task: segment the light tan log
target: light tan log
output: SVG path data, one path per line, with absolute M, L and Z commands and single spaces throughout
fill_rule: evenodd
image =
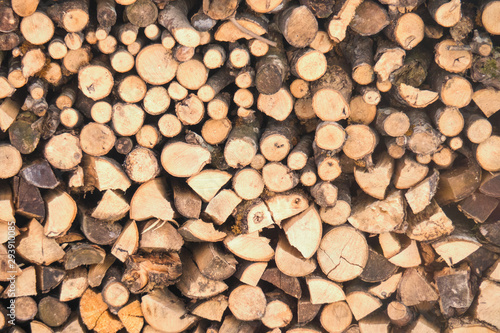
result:
M 189 11 L 193 4 L 188 1 L 181 1 L 176 3 L 169 3 L 163 10 L 159 12 L 158 19 L 158 23 L 166 28 L 174 37 L 179 44 L 190 47 L 197 47 L 200 43 L 200 33 L 192 27 L 187 18 L 188 11 Z
M 269 95 L 259 94 L 257 101 L 257 108 L 265 114 L 270 117 L 276 120 L 281 121 L 285 120 L 290 114 L 292 111 L 294 102 L 293 97 L 289 91 L 286 87 L 282 87 L 277 93 Z
M 267 302 L 264 294 L 260 288 L 247 285 L 242 285 L 237 287 L 230 293 L 228 301 L 229 303 L 229 308 L 233 315 L 240 320 L 248 321 L 260 319 L 264 316 Z
M 338 58 L 333 55 L 329 55 L 327 59 L 327 69 L 325 74 L 318 80 L 311 84 L 312 102 L 313 108 L 317 116 L 324 121 L 337 121 L 342 119 L 346 119 L 349 115 L 349 103 L 352 91 L 352 81 L 344 63 Z
M 359 160 L 372 153 L 376 146 L 378 142 L 378 137 L 375 131 L 374 131 L 369 127 L 365 125 L 357 124 L 359 125 L 351 125 L 347 126 L 345 130 L 347 135 L 347 138 L 344 145 L 342 149 L 345 155 L 354 160 Z
M 424 37 L 424 23 L 420 16 L 415 13 L 405 13 L 407 14 L 397 15 L 393 17 L 389 25 L 385 31 L 386 34 L 389 38 L 397 43 L 406 50 L 410 50 L 420 43 Z
M 331 39 L 336 42 L 341 42 L 345 38 L 346 34 L 346 30 L 349 24 L 354 17 L 356 9 L 363 1 L 357 0 L 346 0 L 341 3 L 341 7 L 337 14 L 331 17 L 327 24 L 327 31 Z
M 318 262 L 323 272 L 333 281 L 341 282 L 351 280 L 361 274 L 362 270 L 366 263 L 368 256 L 368 247 L 364 236 L 351 227 L 341 226 L 333 229 L 326 234 L 321 241 L 318 251 Z M 353 245 L 357 249 L 349 250 Z M 338 235 L 343 235 L 338 239 Z
M 13 146 L 4 142 L 3 144 L 0 144 L 0 161 L 4 167 L 0 173 L 0 179 L 6 179 L 15 176 L 20 170 L 22 166 L 22 160 L 20 152 Z
M 103 124 L 93 123 L 91 122 L 83 127 L 80 133 L 80 144 L 84 152 L 90 155 L 95 156 L 102 156 L 107 154 L 114 146 L 116 138 L 112 130 L 107 126 Z
M 498 153 L 500 149 L 500 136 L 496 135 L 492 135 L 486 140 L 479 144 L 476 150 L 476 158 L 479 164 L 484 170 L 494 172 L 500 170 L 500 159 Z
M 272 162 L 265 165 L 262 170 L 262 176 L 264 183 L 269 190 L 276 192 L 284 192 L 289 190 L 293 188 L 298 184 L 299 180 L 298 175 L 283 164 L 278 162 Z

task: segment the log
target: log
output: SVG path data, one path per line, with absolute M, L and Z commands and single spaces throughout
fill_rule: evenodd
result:
M 61 292 L 59 297 L 59 301 L 66 302 L 75 299 L 80 298 L 88 287 L 87 270 L 85 267 L 79 267 L 72 270 L 67 273 L 62 281 L 61 286 Z
M 47 325 L 51 327 L 56 327 L 62 325 L 68 318 L 71 312 L 70 308 L 65 304 L 50 296 L 47 296 L 40 300 L 38 307 L 38 315 L 40 319 Z
M 266 299 L 264 294 L 259 287 L 245 285 L 241 285 L 234 289 L 229 296 L 228 303 L 231 313 L 240 320 L 249 321 L 259 319 L 263 317 L 266 310 Z
M 204 222 L 201 220 L 189 220 L 181 226 L 178 231 L 185 241 L 196 242 L 215 242 L 223 240 L 227 234 L 226 233 L 215 230 L 212 224 Z
M 145 320 L 150 326 L 156 330 L 182 331 L 192 326 L 197 320 L 198 318 L 188 313 L 184 305 L 180 299 L 169 291 L 158 289 L 157 290 L 142 297 L 141 308 Z
M 278 268 L 283 274 L 294 277 L 300 277 L 305 276 L 312 273 L 317 267 L 316 260 L 313 258 L 307 259 L 303 258 L 299 251 L 290 245 L 287 239 L 284 235 L 280 235 L 278 241 L 276 248 L 275 257 L 275 261 Z
M 200 43 L 200 35 L 191 25 L 186 16 L 193 4 L 192 2 L 186 1 L 180 1 L 182 2 L 168 4 L 164 9 L 159 12 L 158 17 L 158 23 L 166 28 L 174 37 L 179 44 L 190 47 L 197 47 Z
M 389 24 L 389 16 L 387 12 L 383 7 L 372 1 L 363 1 L 356 9 L 355 14 L 352 20 L 349 25 L 355 32 L 362 36 L 369 36 L 377 34 Z
M 363 268 L 366 264 L 368 257 L 368 249 L 365 238 L 353 228 L 345 226 L 340 226 L 328 232 L 322 239 L 318 249 L 318 262 L 322 270 L 331 280 L 339 282 L 348 281 L 353 279 L 361 274 Z M 346 251 L 344 255 L 345 247 L 353 246 L 356 243 L 357 252 Z M 339 233 L 346 234 L 350 234 L 344 240 L 336 238 Z M 348 243 L 345 242 L 349 239 Z
M 327 57 L 327 69 L 324 75 L 318 80 L 311 85 L 312 101 L 313 108 L 316 114 L 321 120 L 328 121 L 337 121 L 342 119 L 346 119 L 349 115 L 349 107 L 348 103 L 350 99 L 352 91 L 352 83 L 344 64 L 332 54 Z
M 338 302 L 345 300 L 345 295 L 342 289 L 339 285 L 320 276 L 316 276 L 312 275 L 307 277 L 306 281 L 310 295 L 312 305 L 313 304 L 328 304 Z
M 328 21 L 326 29 L 331 39 L 336 42 L 341 42 L 345 38 L 346 34 L 346 30 L 350 23 L 353 19 L 357 8 L 363 1 L 355 0 L 346 0 L 336 3 L 334 10 L 335 14 L 336 15 L 332 15 L 329 21 Z
M 277 17 L 277 22 L 280 30 L 284 37 L 290 45 L 298 48 L 302 48 L 308 45 L 313 41 L 318 29 L 318 24 L 316 19 L 307 6 L 290 6 L 282 11 Z
M 353 204 L 351 216 L 347 220 L 358 229 L 366 232 L 375 233 L 382 233 L 392 231 L 399 227 L 403 222 L 405 214 L 403 196 L 402 191 L 394 190 L 388 194 L 384 200 L 376 200 L 367 195 L 360 195 Z M 373 214 L 373 211 L 381 212 L 378 214 Z

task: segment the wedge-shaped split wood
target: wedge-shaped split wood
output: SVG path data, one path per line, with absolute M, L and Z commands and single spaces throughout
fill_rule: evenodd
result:
M 354 174 L 356 181 L 363 191 L 369 195 L 380 200 L 385 199 L 387 189 L 390 184 L 394 170 L 394 159 L 384 152 L 383 152 L 376 163 L 373 168 L 361 168 L 355 167 Z
M 124 263 L 128 256 L 135 253 L 139 246 L 139 233 L 136 222 L 133 220 L 129 220 L 125 225 L 120 235 L 115 242 L 111 250 L 111 254 L 120 260 Z
M 439 295 L 436 290 L 427 279 L 422 269 L 416 268 L 409 268 L 404 273 L 398 289 L 398 294 L 403 304 L 407 306 L 415 306 L 423 304 L 427 302 L 437 302 Z
M 30 221 L 27 227 L 27 231 L 17 238 L 17 244 L 16 249 L 18 254 L 23 258 L 37 265 L 49 265 L 63 258 L 65 254 L 63 250 L 53 238 L 48 238 L 45 234 L 42 225 L 36 220 L 34 219 Z
M 70 271 L 68 271 L 62 282 L 61 286 L 61 290 L 59 298 L 60 302 L 66 302 L 71 300 L 76 299 L 81 297 L 88 287 L 88 275 L 87 268 L 83 267 L 78 267 Z
M 359 321 L 375 311 L 382 306 L 381 300 L 364 290 L 355 288 L 359 286 L 354 285 L 347 289 L 346 301 L 350 308 L 352 312 L 355 319 Z
M 29 266 L 22 270 L 19 275 L 15 276 L 13 284 L 16 287 L 13 289 L 7 288 L 2 292 L 1 298 L 15 298 L 27 296 L 34 296 L 37 294 L 36 277 L 36 272 L 34 266 Z
M 345 294 L 341 286 L 332 281 L 316 275 L 312 275 L 305 278 L 308 288 L 312 305 L 313 304 L 327 304 L 341 301 L 345 300 Z
M 189 314 L 181 300 L 167 289 L 157 289 L 141 298 L 141 308 L 146 322 L 154 329 L 163 332 L 182 332 L 190 327 L 198 321 L 198 317 Z
M 422 262 L 421 256 L 418 247 L 416 240 L 411 240 L 407 246 L 402 249 L 399 253 L 389 258 L 390 262 L 397 266 L 406 268 L 419 266 Z
M 184 244 L 184 240 L 177 230 L 169 222 L 157 219 L 153 219 L 142 223 L 139 227 L 140 238 L 139 243 L 140 249 L 149 252 L 155 251 L 178 252 Z
M 262 280 L 270 283 L 284 292 L 289 295 L 298 299 L 302 298 L 302 289 L 298 278 L 296 277 L 289 276 L 283 273 L 277 268 L 267 268 L 262 276 Z
M 417 214 L 425 209 L 431 202 L 437 190 L 439 179 L 439 173 L 436 169 L 432 174 L 417 185 L 408 190 L 405 194 L 405 198 L 413 213 Z
M 200 219 L 187 220 L 177 231 L 185 239 L 183 240 L 190 242 L 217 242 L 223 240 L 227 235 L 226 233 L 219 231 L 215 229 L 212 223 L 205 222 Z
M 119 220 L 126 216 L 130 208 L 128 203 L 124 196 L 120 193 L 116 191 L 110 190 L 104 191 L 104 193 L 102 198 L 96 207 L 92 212 L 91 216 L 97 219 L 111 222 Z
M 451 267 L 455 265 L 467 257 L 481 247 L 483 245 L 474 236 L 457 229 L 449 235 L 432 243 L 432 246 L 438 255 L 439 254 L 447 264 Z
M 249 285 L 256 286 L 259 282 L 265 271 L 268 265 L 268 262 L 240 262 L 237 270 L 234 275 L 241 282 Z
M 232 176 L 227 172 L 222 171 L 218 170 L 206 169 L 195 175 L 191 177 L 186 181 L 189 186 L 206 202 L 210 202 L 221 188 L 223 186 L 230 180 Z
M 298 250 L 305 259 L 311 258 L 316 252 L 320 244 L 322 233 L 322 222 L 315 205 L 311 205 L 310 207 L 301 213 L 283 222 L 282 227 L 290 244 Z
M 177 141 L 178 142 L 169 142 L 164 147 L 161 154 L 161 163 L 164 169 L 171 175 L 175 177 L 190 177 L 200 172 L 204 166 L 211 161 L 210 152 L 206 149 L 200 146 Z
M 107 157 L 96 157 L 85 155 L 83 161 L 83 167 L 86 178 L 86 185 L 95 187 L 100 191 L 117 189 L 125 191 L 132 185 L 130 180 L 121 167 L 115 160 Z
M 144 325 L 144 320 L 142 311 L 141 307 L 141 303 L 139 300 L 135 300 L 125 306 L 118 311 L 118 316 L 124 327 L 129 333 L 140 333 Z
M 207 300 L 200 301 L 189 307 L 192 314 L 208 320 L 222 322 L 223 315 L 228 306 L 228 297 L 224 295 L 219 295 L 214 297 Z
M 289 276 L 296 277 L 302 277 L 312 273 L 317 267 L 316 259 L 314 258 L 305 259 L 296 248 L 291 245 L 288 241 L 285 235 L 280 234 L 277 245 L 275 251 L 275 258 L 276 265 L 281 272 Z
M 232 233 L 228 233 L 228 234 L 224 240 L 224 244 L 228 250 L 236 256 L 249 261 L 268 261 L 272 259 L 274 255 L 274 251 L 269 244 L 270 240 L 264 237 L 256 236 L 252 234 L 244 234 L 236 235 Z
M 226 280 L 236 272 L 236 268 L 238 263 L 232 254 L 225 252 L 216 243 L 201 243 L 192 247 L 192 253 L 193 259 L 202 275 L 210 279 L 221 281 Z
M 215 296 L 226 290 L 228 287 L 224 282 L 210 279 L 203 275 L 191 257 L 187 252 L 181 253 L 182 269 L 182 274 L 178 283 L 176 283 L 176 287 L 180 290 L 183 295 L 195 299 L 203 299 Z
M 46 202 L 47 212 L 44 229 L 45 234 L 49 237 L 55 237 L 63 235 L 70 229 L 77 212 L 77 207 L 75 202 L 69 194 L 63 191 L 53 190 L 44 195 L 44 201 Z
M 223 189 L 214 197 L 210 201 L 206 207 L 204 213 L 208 215 L 214 222 L 215 224 L 220 225 L 226 222 L 226 221 L 231 215 L 242 200 L 233 190 Z
M 141 221 L 153 218 L 164 220 L 173 220 L 174 216 L 174 212 L 171 201 L 168 197 L 168 194 L 166 182 L 164 178 L 156 178 L 143 184 L 137 189 L 132 198 L 130 204 L 130 210 L 129 214 L 131 219 Z

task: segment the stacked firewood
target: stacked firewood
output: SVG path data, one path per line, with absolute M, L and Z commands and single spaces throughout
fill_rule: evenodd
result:
M 272 333 L 361 332 L 499 332 L 500 323 L 500 111 L 500 0 L 469 1 L 451 0 L 75 0 L 0 0 L 0 295 L 0 330 L 11 332 L 147 332 Z

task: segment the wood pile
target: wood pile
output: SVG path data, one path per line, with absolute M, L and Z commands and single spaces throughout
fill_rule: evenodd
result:
M 192 333 L 282 332 L 299 333 L 333 332 L 364 333 L 393 332 L 500 332 L 500 0 L 465 1 L 455 0 L 62 0 L 0 0 L 0 295 L 0 330 L 7 332 Z

